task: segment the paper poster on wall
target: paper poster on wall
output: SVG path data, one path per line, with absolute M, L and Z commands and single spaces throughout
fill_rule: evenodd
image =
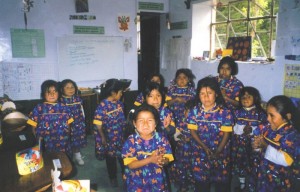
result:
M 284 95 L 291 97 L 298 98 L 300 98 L 300 64 L 286 64 L 285 67 L 285 71 L 284 90 Z
M 45 39 L 44 32 L 43 30 L 35 29 L 16 29 L 12 28 L 10 31 L 11 35 L 12 53 L 13 58 L 38 58 L 45 57 Z
M 8 95 L 12 100 L 18 100 L 40 99 L 40 95 L 41 89 L 40 87 L 43 81 L 47 79 L 58 79 L 54 69 L 54 64 L 38 63 L 25 63 L 17 62 L 19 63 L 9 62 L 2 62 L 2 79 L 0 79 L 2 82 L 3 94 Z

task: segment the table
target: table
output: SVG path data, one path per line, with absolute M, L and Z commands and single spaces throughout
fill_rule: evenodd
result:
M 60 179 L 64 179 L 70 175 L 72 171 L 72 164 L 68 157 L 65 153 L 61 152 L 43 152 L 42 154 L 44 163 L 44 167 L 37 171 L 27 175 L 19 175 L 15 156 L 18 151 L 31 147 L 33 147 L 36 143 L 35 138 L 32 133 L 31 129 L 28 127 L 23 130 L 18 132 L 8 132 L 3 128 L 3 143 L 0 147 L 0 191 L 32 192 L 51 185 L 52 181 L 51 174 L 51 169 L 54 169 L 53 159 L 59 159 L 62 167 L 63 168 L 59 169 L 61 173 Z M 26 140 L 20 140 L 20 136 L 26 137 Z

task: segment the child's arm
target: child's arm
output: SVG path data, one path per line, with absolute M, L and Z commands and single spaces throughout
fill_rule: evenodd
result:
M 151 163 L 157 164 L 157 165 L 161 167 L 163 166 L 162 162 L 167 160 L 164 160 L 168 158 L 163 158 L 163 154 L 159 154 L 157 149 L 155 152 L 153 152 L 151 156 L 149 156 L 146 158 L 145 159 L 132 161 L 132 162 L 128 164 L 128 168 L 130 169 L 134 169 L 142 167 Z
M 191 128 L 190 132 L 194 140 L 200 145 L 203 150 L 204 148 L 205 153 L 207 154 L 209 158 L 211 157 L 213 153 L 212 152 L 200 139 L 196 132 L 196 130 L 192 130 Z
M 100 135 L 102 140 L 102 144 L 105 145 L 107 144 L 105 136 L 103 130 L 102 125 L 96 125 L 96 127 Z
M 223 150 L 229 139 L 230 133 L 231 132 L 223 132 L 224 134 L 222 138 L 222 140 L 214 154 L 214 157 L 218 157 L 219 155 Z

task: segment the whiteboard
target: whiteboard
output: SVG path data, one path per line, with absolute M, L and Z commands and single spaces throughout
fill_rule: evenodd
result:
M 124 58 L 124 54 L 123 37 L 117 36 L 85 36 L 71 35 L 71 36 L 58 37 L 58 68 L 59 80 L 67 79 L 71 79 L 80 84 L 80 82 L 89 82 L 97 80 L 103 80 L 111 78 L 124 78 L 124 66 L 123 62 Z

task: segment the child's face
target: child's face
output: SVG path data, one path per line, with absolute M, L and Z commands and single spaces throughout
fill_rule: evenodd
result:
M 63 91 L 64 96 L 68 96 L 69 97 L 74 95 L 75 93 L 75 88 L 73 84 L 72 83 L 68 83 L 64 86 Z
M 156 124 L 154 116 L 151 112 L 147 111 L 141 111 L 138 115 L 136 119 L 133 123 L 140 135 L 145 138 L 150 138 L 148 137 L 152 136 L 153 131 L 155 130 Z
M 280 113 L 278 113 L 277 109 L 273 106 L 272 105 L 268 105 L 267 108 L 267 119 L 269 122 L 271 126 L 272 130 L 276 130 L 284 123 L 286 123 L 286 120 L 282 118 L 282 117 Z
M 186 87 L 189 81 L 188 77 L 183 73 L 181 73 L 177 76 L 176 81 L 176 83 L 178 87 Z
M 121 96 L 122 97 L 123 92 L 124 91 L 120 90 L 117 92 L 113 92 L 112 95 L 114 101 L 116 101 L 120 100 Z
M 146 95 L 146 103 L 156 108 L 157 109 L 161 106 L 162 100 L 162 96 L 158 90 L 157 89 L 153 89 L 147 97 Z
M 241 98 L 241 102 L 242 106 L 246 108 L 251 107 L 254 105 L 254 97 L 246 92 L 245 95 L 244 94 Z
M 203 87 L 202 89 L 201 87 L 199 94 L 199 98 L 202 104 L 206 110 L 212 109 L 214 107 L 216 99 L 216 95 L 217 96 L 215 91 L 209 87 Z
M 155 82 L 156 83 L 161 84 L 161 81 L 159 77 L 157 76 L 153 76 L 151 80 L 151 82 Z
M 229 79 L 231 76 L 231 70 L 230 66 L 226 63 L 222 65 L 219 70 L 219 77 L 223 79 Z
M 58 98 L 59 95 L 57 89 L 56 91 L 55 87 L 50 87 L 46 93 L 45 94 L 45 98 L 46 102 L 54 103 L 57 102 Z

